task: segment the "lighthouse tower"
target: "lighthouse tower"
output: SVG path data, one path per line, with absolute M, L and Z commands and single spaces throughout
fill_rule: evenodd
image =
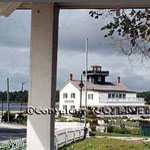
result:
M 91 67 L 92 69 L 87 71 L 87 78 L 88 82 L 91 82 L 95 84 L 106 84 L 105 79 L 108 75 L 109 77 L 109 71 L 102 71 L 102 70 L 101 66 L 97 65 L 92 65 Z M 84 76 L 85 75 L 85 71 L 83 71 Z

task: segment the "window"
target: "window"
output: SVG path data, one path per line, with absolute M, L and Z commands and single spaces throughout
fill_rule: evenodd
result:
M 67 93 L 63 93 L 63 98 L 67 98 Z
M 71 93 L 71 98 L 75 98 L 75 93 Z
M 67 109 L 67 105 L 63 105 L 63 109 L 66 110 Z
M 93 94 L 88 94 L 88 99 L 93 99 Z
M 126 98 L 126 94 L 123 94 L 123 98 L 125 99 Z
M 115 94 L 112 94 L 112 98 L 115 98 Z
M 119 98 L 122 98 L 122 94 L 119 94 Z
M 110 97 L 112 96 L 109 92 L 108 97 L 108 98 L 112 98 Z
M 98 77 L 98 82 L 101 82 L 101 76 Z
M 116 98 L 120 97 L 118 96 L 120 95 L 116 94 Z
M 71 105 L 70 108 L 70 110 L 74 110 L 75 109 L 75 105 Z

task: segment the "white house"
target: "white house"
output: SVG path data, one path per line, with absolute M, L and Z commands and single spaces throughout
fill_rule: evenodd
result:
M 91 70 L 88 71 L 87 94 L 87 106 L 91 107 L 106 106 L 143 106 L 145 105 L 144 98 L 137 98 L 137 93 L 125 87 L 120 81 L 120 77 L 118 77 L 117 82 L 118 83 L 106 82 L 105 79 L 108 75 L 109 77 L 109 71 L 102 71 L 100 66 L 96 65 L 93 65 Z M 61 110 L 68 109 L 66 110 L 73 109 L 79 109 L 80 107 L 80 103 L 83 108 L 85 105 L 85 93 L 84 86 L 82 90 L 81 89 L 79 85 L 82 82 L 79 80 L 73 80 L 73 76 L 74 75 L 70 74 L 70 78 L 68 82 L 60 89 L 60 98 L 59 109 Z M 83 82 L 83 86 L 84 84 L 85 85 L 84 81 Z M 82 73 L 85 74 L 85 72 Z

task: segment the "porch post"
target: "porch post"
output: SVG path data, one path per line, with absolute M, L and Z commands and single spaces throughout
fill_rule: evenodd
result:
M 48 3 L 33 3 L 32 8 L 32 15 L 31 36 L 31 40 L 30 63 L 30 82 L 29 97 L 28 106 L 47 108 L 55 108 L 55 97 L 56 85 L 57 51 L 58 29 L 58 16 L 59 10 L 55 3 L 50 2 Z M 28 115 L 27 128 L 27 150 L 54 150 L 54 114 L 50 115 L 40 115 L 35 114 L 31 115 Z

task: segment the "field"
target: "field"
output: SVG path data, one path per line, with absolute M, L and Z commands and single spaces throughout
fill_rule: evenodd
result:
M 132 141 L 126 141 L 113 139 L 105 138 L 88 138 L 90 139 L 86 139 L 82 141 L 74 143 L 69 146 L 64 147 L 64 148 L 59 149 L 61 150 L 150 150 L 150 143 L 146 142 L 138 141 L 130 142 Z

